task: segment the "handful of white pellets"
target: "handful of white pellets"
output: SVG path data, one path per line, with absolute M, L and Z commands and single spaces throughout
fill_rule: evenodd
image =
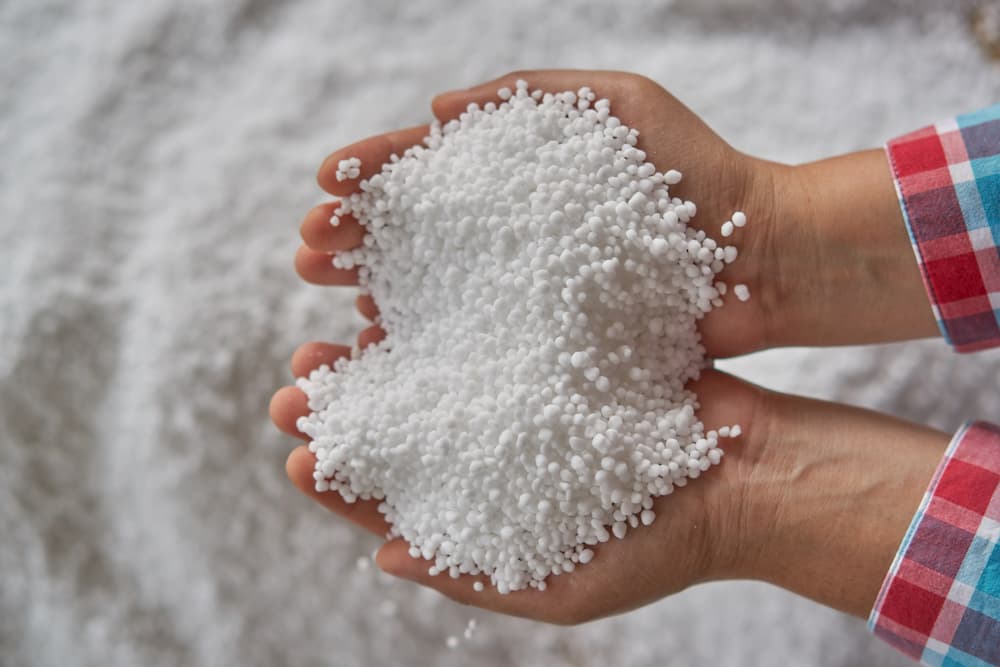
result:
M 515 91 L 500 89 L 502 103 L 471 107 L 456 120 L 434 125 L 423 144 L 394 157 L 340 205 L 367 230 L 362 247 L 335 256 L 337 267 L 360 266 L 360 284 L 378 303 L 385 340 L 298 380 L 313 412 L 297 424 L 312 440 L 317 491 L 337 490 L 348 501 L 376 499 L 393 532 L 411 544 L 410 555 L 431 560 L 430 574 L 486 574 L 501 594 L 529 587 L 544 589 L 547 576 L 571 571 L 595 557 L 590 547 L 654 522 L 653 499 L 669 494 L 720 461 L 719 438 L 739 435 L 739 425 L 706 432 L 695 413 L 697 397 L 684 388 L 706 363 L 696 321 L 721 302 L 726 288 L 715 277 L 738 253 L 688 226 L 696 205 L 669 195 L 682 174 L 672 170 L 660 174 L 637 147 L 638 132 L 623 125 L 589 88 L 554 94 L 532 91 L 520 80 Z M 342 163 L 345 179 L 358 177 L 357 160 Z M 723 233 L 744 225 L 747 217 L 737 211 Z

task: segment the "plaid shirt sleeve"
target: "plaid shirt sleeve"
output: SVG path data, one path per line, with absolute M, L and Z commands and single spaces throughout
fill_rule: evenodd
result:
M 954 436 L 907 532 L 877 598 L 868 623 L 872 632 L 909 656 L 931 667 L 1000 665 L 1000 491 L 1000 426 L 978 422 L 967 424 Z
M 1000 345 L 1000 104 L 978 112 L 959 116 L 890 141 L 886 147 L 905 221 L 936 319 L 945 338 L 959 352 L 969 352 Z

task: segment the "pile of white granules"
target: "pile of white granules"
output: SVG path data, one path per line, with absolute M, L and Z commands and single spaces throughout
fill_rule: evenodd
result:
M 366 229 L 363 247 L 335 256 L 336 267 L 360 266 L 360 284 L 378 303 L 385 340 L 298 380 L 313 412 L 297 424 L 312 440 L 317 491 L 336 490 L 349 500 L 377 498 L 393 533 L 409 541 L 411 556 L 433 560 L 430 573 L 487 574 L 501 594 L 531 586 L 544 590 L 546 576 L 570 571 L 594 558 L 590 547 L 654 521 L 653 502 L 719 462 L 718 438 L 739 435 L 739 426 L 706 432 L 695 414 L 696 396 L 684 389 L 706 362 L 695 322 L 720 304 L 726 286 L 715 277 L 738 253 L 686 225 L 696 211 L 694 203 L 670 197 L 669 188 L 682 178 L 676 170 L 660 174 L 636 146 L 638 133 L 610 115 L 610 104 L 588 89 L 544 95 L 519 81 L 515 91 L 500 89 L 501 104 L 472 105 L 458 120 L 433 125 L 424 144 L 393 157 L 337 210 L 354 216 Z M 745 215 L 736 213 L 731 222 L 745 224 Z

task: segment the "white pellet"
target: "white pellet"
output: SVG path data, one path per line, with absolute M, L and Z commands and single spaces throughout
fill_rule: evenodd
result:
M 587 91 L 544 96 L 519 80 L 514 90 L 498 91 L 502 104 L 468 108 L 455 122 L 433 124 L 423 146 L 390 160 L 341 202 L 336 216 L 351 215 L 367 231 L 361 247 L 334 255 L 334 266 L 359 268 L 360 287 L 379 304 L 386 339 L 297 380 L 314 412 L 298 421 L 316 457 L 316 484 L 351 501 L 376 499 L 391 528 L 389 536 L 406 539 L 412 555 L 430 560 L 429 574 L 486 576 L 502 594 L 531 587 L 544 591 L 547 577 L 587 565 L 594 557 L 593 546 L 654 522 L 653 498 L 671 494 L 723 456 L 696 416 L 697 396 L 682 388 L 705 366 L 697 323 L 726 289 L 715 278 L 738 252 L 686 225 L 698 208 L 668 192 L 682 178 L 679 171 L 659 172 L 635 146 L 638 134 L 610 115 L 610 104 Z M 353 157 L 337 166 L 345 178 L 360 177 L 360 161 Z M 485 589 L 485 578 L 471 585 L 476 592 Z
M 738 299 L 742 302 L 744 302 L 750 299 L 750 293 L 748 287 L 744 284 L 736 284 L 733 289 L 734 293 Z
M 731 219 L 736 228 L 740 228 L 744 227 L 747 223 L 747 219 L 745 213 L 741 211 L 736 211 L 733 215 Z
M 361 160 L 356 157 L 351 157 L 346 159 L 339 161 L 335 176 L 338 182 L 346 180 L 359 178 L 360 174 Z
M 385 617 L 395 617 L 398 611 L 398 604 L 393 600 L 384 600 L 379 603 L 379 613 Z
M 728 237 L 732 235 L 734 231 L 734 222 L 730 221 L 727 221 L 722 224 L 720 232 L 723 237 Z

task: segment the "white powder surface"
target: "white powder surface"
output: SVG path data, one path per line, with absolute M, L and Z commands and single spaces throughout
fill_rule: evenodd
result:
M 479 612 L 476 636 L 449 651 L 444 638 L 461 635 L 470 613 L 438 596 L 354 567 L 376 543 L 307 501 L 286 481 L 281 465 L 292 443 L 272 428 L 265 411 L 273 388 L 291 381 L 286 359 L 304 339 L 350 339 L 360 327 L 349 291 L 303 286 L 290 268 L 300 216 L 321 198 L 313 172 L 327 152 L 367 134 L 426 121 L 431 92 L 490 79 L 511 69 L 546 66 L 634 69 L 661 81 L 738 148 L 774 159 L 800 161 L 878 144 L 894 134 L 1000 99 L 1000 73 L 973 41 L 966 19 L 969 1 L 662 0 L 643 3 L 641 10 L 567 2 L 275 3 L 77 3 L 22 0 L 0 8 L 0 297 L 0 663 L 14 665 L 336 664 L 535 665 L 910 665 L 866 632 L 862 623 L 759 583 L 724 583 L 698 587 L 659 604 L 580 628 L 554 628 Z M 1000 352 L 958 358 L 940 341 L 887 347 L 770 352 L 724 365 L 774 387 L 862 404 L 953 430 L 966 417 L 1000 418 Z

